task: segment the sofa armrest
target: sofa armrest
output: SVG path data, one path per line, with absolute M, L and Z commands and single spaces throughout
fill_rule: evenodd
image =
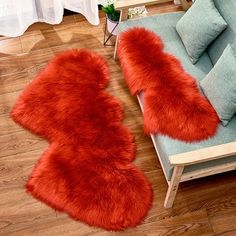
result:
M 169 156 L 169 158 L 171 165 L 180 166 L 185 166 L 199 163 L 217 159 L 226 157 L 236 155 L 236 142 L 232 142 L 224 144 L 201 149 L 193 151 L 187 152 Z
M 135 7 L 146 5 L 149 5 L 161 3 L 170 2 L 174 0 L 119 0 L 114 3 L 114 6 L 116 10 L 122 10 L 130 8 Z

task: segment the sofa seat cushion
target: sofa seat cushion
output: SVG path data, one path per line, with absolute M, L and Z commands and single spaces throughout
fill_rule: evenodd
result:
M 165 51 L 166 51 L 180 59 L 185 70 L 188 72 L 198 80 L 202 80 L 205 76 L 212 68 L 213 66 L 209 57 L 207 53 L 203 53 L 198 61 L 194 66 L 191 62 L 184 46 L 175 28 L 178 21 L 183 16 L 184 12 L 180 12 L 176 13 L 172 13 L 155 15 L 150 17 L 141 18 L 135 19 L 131 19 L 120 23 L 118 27 L 120 33 L 121 32 L 133 27 L 143 27 L 153 31 L 161 37 L 164 43 Z

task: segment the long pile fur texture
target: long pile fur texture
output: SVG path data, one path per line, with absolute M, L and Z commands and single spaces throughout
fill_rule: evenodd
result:
M 144 28 L 133 28 L 121 34 L 119 41 L 118 54 L 124 76 L 132 95 L 136 95 L 142 91 L 144 94 L 144 129 L 146 133 L 159 133 L 167 135 L 173 138 L 185 141 L 199 141 L 211 137 L 216 133 L 219 121 L 215 111 L 209 102 L 200 92 L 196 83 L 195 79 L 185 72 L 179 61 L 173 56 L 163 51 L 163 44 L 160 38 L 155 33 Z
M 147 179 L 141 171 L 131 163 L 135 156 L 135 146 L 134 139 L 128 128 L 122 125 L 123 115 L 123 110 L 118 101 L 104 90 L 108 83 L 110 74 L 105 60 L 98 55 L 82 48 L 80 51 L 74 50 L 65 52 L 55 57 L 30 85 L 22 93 L 12 111 L 11 116 L 15 121 L 36 134 L 48 140 L 50 145 L 42 155 L 35 167 L 26 185 L 27 191 L 39 200 L 60 211 L 66 212 L 74 219 L 86 222 L 87 224 L 104 228 L 108 230 L 118 230 L 135 226 L 142 221 L 151 206 L 152 198 L 152 190 Z

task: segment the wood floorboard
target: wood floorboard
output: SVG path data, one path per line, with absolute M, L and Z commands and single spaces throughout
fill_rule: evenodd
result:
M 218 206 L 222 205 L 222 202 L 230 200 L 234 202 L 236 199 L 235 176 L 235 172 L 230 172 L 208 177 L 203 178 L 196 180 L 190 181 L 181 184 L 182 188 L 179 190 L 183 193 L 191 211 L 202 209 L 207 209 L 211 213 Z M 225 179 L 223 178 L 227 178 L 227 185 L 225 185 Z M 208 193 L 206 195 L 206 188 Z
M 22 91 L 29 80 L 28 77 L 27 72 L 19 72 L 21 73 L 16 73 L 9 75 L 3 75 L 1 76 L 0 85 L 0 95 L 1 95 L 5 93 L 9 93 L 17 91 Z
M 213 235 L 226 236 L 236 236 L 236 176 L 233 172 L 182 183 L 179 189 L 175 203 L 172 209 L 164 209 L 163 204 L 167 188 L 167 184 L 150 138 L 143 133 L 142 122 L 142 115 L 136 99 L 130 95 L 124 80 L 118 61 L 113 60 L 113 47 L 103 47 L 104 14 L 100 13 L 102 23 L 98 26 L 92 26 L 79 14 L 66 16 L 61 24 L 52 26 L 44 23 L 37 23 L 31 26 L 23 36 L 15 38 L 0 37 L 0 235 L 29 236 L 52 236 L 56 235 L 69 236 L 171 236 L 179 235 L 192 236 L 209 236 Z M 9 113 L 17 98 L 23 90 L 46 65 L 53 56 L 62 51 L 73 48 L 88 48 L 100 54 L 107 60 L 111 73 L 110 85 L 107 90 L 119 99 L 124 108 L 125 114 L 124 124 L 128 126 L 135 136 L 137 147 L 137 153 L 135 163 L 147 176 L 154 190 L 154 196 L 152 206 L 145 220 L 138 227 L 120 232 L 111 232 L 89 226 L 81 222 L 74 221 L 64 213 L 56 212 L 51 208 L 33 198 L 25 192 L 24 186 L 36 162 L 48 146 L 47 142 L 16 125 L 9 117 Z M 149 7 L 149 15 L 181 10 L 181 6 L 176 6 L 170 3 Z
M 24 131 L 21 130 L 13 134 L 6 135 L 2 135 L 1 137 L 0 144 L 0 158 L 3 157 L 25 152 L 33 150 L 36 150 L 40 148 L 46 148 L 47 146 L 47 142 L 39 137 L 32 134 L 27 131 L 28 132 Z
M 13 134 L 17 132 L 22 131 L 22 128 L 18 125 L 11 119 L 9 119 L 9 117 L 5 115 L 0 115 L 0 122 L 1 138 L 4 135 L 8 135 Z
M 22 91 L 18 90 L 17 91 L 6 93 L 0 94 L 0 116 L 4 115 L 4 116 L 8 117 L 11 109 L 21 92 Z M 28 83 L 27 83 L 23 86 L 25 87 Z
M 22 53 L 22 47 L 20 41 L 20 37 L 15 37 L 17 38 L 10 38 L 3 40 L 0 41 L 0 53 L 2 54 L 6 53 L 7 54 L 13 54 L 18 53 L 16 54 Z
M 216 234 L 216 236 L 235 236 L 236 234 L 236 230 L 230 230 L 232 231 L 223 232 L 225 233 Z

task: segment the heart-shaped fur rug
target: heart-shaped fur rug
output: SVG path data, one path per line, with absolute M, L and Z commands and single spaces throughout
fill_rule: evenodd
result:
M 137 225 L 145 217 L 152 203 L 152 191 L 149 183 L 143 173 L 131 163 L 135 156 L 135 146 L 134 139 L 128 128 L 122 125 L 123 110 L 118 101 L 104 90 L 108 83 L 110 74 L 105 60 L 98 55 L 89 51 L 83 49 L 68 51 L 56 56 L 28 87 L 24 91 L 19 98 L 11 113 L 13 119 L 24 127 L 48 140 L 50 144 L 36 165 L 26 185 L 27 191 L 37 198 L 55 209 L 66 212 L 74 219 L 83 221 L 90 225 L 102 227 L 108 230 L 119 230 Z
M 200 92 L 196 83 L 195 79 L 185 72 L 179 61 L 173 56 L 167 53 L 163 49 L 163 44 L 160 38 L 154 32 L 141 28 L 133 28 L 119 35 L 118 54 L 125 78 L 132 95 L 135 95 L 142 91 L 144 92 L 144 128 L 146 133 L 161 133 L 172 137 L 178 139 L 186 141 L 197 141 L 205 139 L 215 134 L 218 126 L 219 120 L 215 111 L 209 102 Z

